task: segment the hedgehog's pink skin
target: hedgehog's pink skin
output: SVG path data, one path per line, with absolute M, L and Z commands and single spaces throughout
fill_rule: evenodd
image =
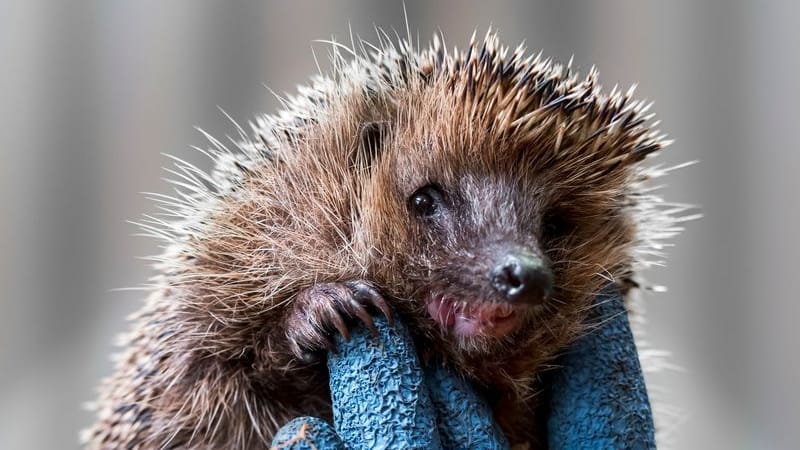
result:
M 515 330 L 521 323 L 519 317 L 523 313 L 509 303 L 502 303 L 473 301 L 467 302 L 444 297 L 437 297 L 428 303 L 427 310 L 431 318 L 443 327 L 446 331 L 450 331 L 457 336 L 466 337 L 476 336 L 503 337 Z

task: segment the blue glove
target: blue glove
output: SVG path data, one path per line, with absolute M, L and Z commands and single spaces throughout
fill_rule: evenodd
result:
M 275 435 L 272 448 L 299 450 L 390 449 L 418 448 L 423 449 L 508 449 L 508 442 L 493 420 L 489 405 L 476 395 L 464 380 L 449 373 L 438 365 L 422 370 L 408 330 L 399 322 L 390 327 L 382 317 L 375 317 L 375 323 L 380 335 L 378 341 L 362 326 L 352 329 L 350 341 L 337 340 L 338 353 L 329 355 L 328 361 L 334 417 L 334 428 L 319 418 L 302 417 L 292 420 Z M 635 347 L 621 296 L 616 294 L 600 294 L 597 299 L 591 320 L 602 325 L 577 341 L 561 361 L 563 367 L 554 373 L 551 385 L 551 415 L 548 419 L 548 439 L 550 449 L 655 448 L 651 413 Z
M 607 289 L 596 298 L 588 320 L 592 331 L 578 339 L 558 362 L 560 369 L 554 371 L 550 383 L 551 394 L 550 413 L 548 420 L 548 440 L 550 449 L 598 450 L 603 449 L 655 449 L 654 427 L 650 405 L 638 356 L 622 296 L 614 290 Z
M 504 435 L 494 423 L 490 407 L 477 396 L 465 381 L 448 373 L 442 366 L 434 365 L 423 371 L 411 338 L 405 326 L 397 320 L 391 327 L 383 317 L 374 317 L 379 336 L 376 340 L 363 325 L 353 328 L 349 342 L 339 337 L 336 343 L 338 352 L 328 356 L 334 423 L 334 428 L 321 419 L 305 417 L 294 419 L 278 431 L 273 441 L 273 448 L 298 450 L 379 449 L 450 449 L 459 448 L 508 449 L 508 444 Z

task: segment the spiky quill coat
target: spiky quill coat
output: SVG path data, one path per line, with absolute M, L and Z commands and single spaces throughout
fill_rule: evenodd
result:
M 510 52 L 490 32 L 483 41 L 473 39 L 465 51 L 447 51 L 437 36 L 429 48 L 416 50 L 407 40 L 393 45 L 385 35 L 377 47 L 360 41 L 350 49 L 334 44 L 332 74 L 319 76 L 284 102 L 281 112 L 257 119 L 251 136 L 239 128 L 240 140 L 229 145 L 208 136 L 215 170 L 209 174 L 183 161 L 176 161 L 176 196 L 154 196 L 165 214 L 146 218 L 142 229 L 169 244 L 156 263 L 159 271 L 147 301 L 125 338 L 114 375 L 104 383 L 97 405 L 98 421 L 85 435 L 88 448 L 267 448 L 276 429 L 297 415 L 331 416 L 324 366 L 297 358 L 296 340 L 326 329 L 319 305 L 305 306 L 303 294 L 318 284 L 367 279 L 408 322 L 422 346 L 478 385 L 493 401 L 497 418 L 513 442 L 541 443 L 540 376 L 560 350 L 580 334 L 592 294 L 610 281 L 622 284 L 661 253 L 659 241 L 676 233 L 674 216 L 681 210 L 660 202 L 646 187 L 646 181 L 661 171 L 639 164 L 667 143 L 653 127 L 647 105 L 616 89 L 603 94 L 593 68 L 585 78 L 540 56 L 525 56 L 522 46 Z M 425 301 L 435 291 L 462 298 L 484 295 L 481 279 L 486 252 L 506 241 L 531 243 L 549 258 L 555 278 L 554 302 L 504 339 L 451 337 L 426 318 Z M 445 240 L 416 223 L 407 210 L 407 194 L 428 182 L 450 192 L 461 209 Z M 566 231 L 548 237 L 545 224 L 555 213 L 566 222 Z

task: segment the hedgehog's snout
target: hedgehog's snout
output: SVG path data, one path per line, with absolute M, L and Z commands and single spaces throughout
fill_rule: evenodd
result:
M 534 305 L 542 303 L 551 295 L 553 288 L 553 276 L 545 261 L 541 257 L 526 251 L 513 251 L 503 256 L 498 264 L 493 267 L 490 272 L 490 278 L 493 288 L 506 300 L 513 303 L 523 303 Z

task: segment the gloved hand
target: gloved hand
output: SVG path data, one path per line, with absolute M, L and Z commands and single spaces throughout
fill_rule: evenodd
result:
M 440 365 L 433 365 L 425 370 L 421 368 L 413 342 L 405 326 L 397 320 L 391 326 L 381 315 L 373 318 L 380 337 L 376 340 L 364 326 L 357 326 L 351 332 L 350 341 L 345 341 L 340 335 L 336 343 L 338 352 L 327 355 L 334 416 L 334 428 L 321 419 L 308 417 L 296 418 L 279 430 L 272 443 L 273 448 L 299 450 L 380 449 L 454 449 L 458 448 L 507 449 L 508 444 L 504 435 L 493 422 L 491 410 L 485 402 L 477 396 L 465 381 L 449 373 Z
M 548 418 L 548 442 L 550 450 L 655 449 L 655 429 L 647 391 L 623 298 L 616 290 L 609 287 L 597 295 L 587 321 L 590 331 L 575 342 L 558 361 L 559 369 L 553 371 L 549 380 L 550 398 L 550 414 Z
M 508 449 L 508 442 L 494 422 L 488 405 L 476 395 L 465 381 L 437 365 L 422 370 L 408 330 L 397 320 L 392 327 L 381 317 L 374 317 L 379 336 L 378 341 L 361 325 L 352 330 L 350 342 L 340 338 L 336 342 L 338 353 L 329 355 L 328 361 L 334 417 L 334 427 L 317 418 L 303 417 L 292 420 L 277 433 L 273 441 L 273 448 L 299 450 L 386 449 Z M 655 449 L 653 421 L 645 385 L 622 296 L 611 289 L 597 296 L 589 320 L 594 326 L 592 331 L 575 342 L 559 361 L 561 368 L 552 372 L 550 380 L 550 416 L 548 420 L 548 443 L 551 450 L 628 449 Z

